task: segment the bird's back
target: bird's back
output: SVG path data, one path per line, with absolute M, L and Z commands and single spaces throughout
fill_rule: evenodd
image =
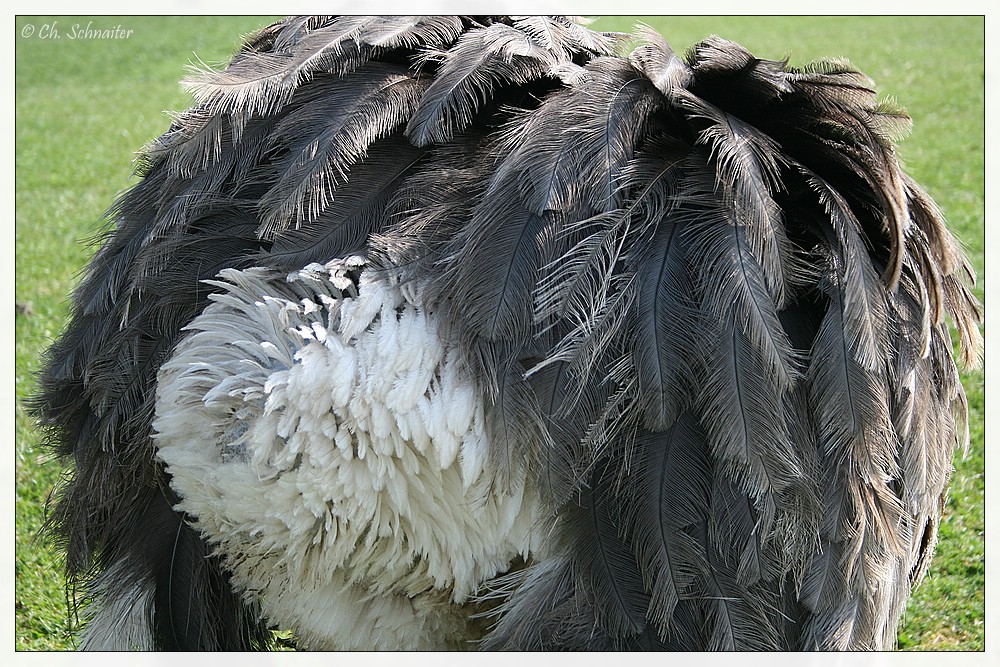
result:
M 116 226 L 74 296 L 73 320 L 50 353 L 35 411 L 51 429 L 54 448 L 75 463 L 50 522 L 67 547 L 68 575 L 86 581 L 93 598 L 90 645 L 238 649 L 268 645 L 270 624 L 291 628 L 313 648 L 667 649 L 890 648 L 906 598 L 932 554 L 955 446 L 963 440 L 966 409 L 947 322 L 955 323 L 967 364 L 977 355 L 979 308 L 966 284 L 972 272 L 932 200 L 902 171 L 892 145 L 910 121 L 903 112 L 877 100 L 869 80 L 841 61 L 794 69 L 716 37 L 701 42 L 682 58 L 651 30 L 636 45 L 560 18 L 310 17 L 280 22 L 253 36 L 224 70 L 199 73 L 188 83 L 198 102 L 145 152 L 141 181 L 113 207 Z

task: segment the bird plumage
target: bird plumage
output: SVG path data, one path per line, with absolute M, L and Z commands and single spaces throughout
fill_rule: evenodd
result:
M 67 574 L 93 597 L 90 644 L 190 649 L 242 649 L 267 645 L 269 623 L 290 626 L 308 646 L 330 648 L 465 646 L 519 649 L 854 649 L 891 647 L 906 597 L 928 567 L 947 487 L 952 449 L 966 438 L 964 395 L 952 357 L 948 318 L 958 330 L 963 364 L 977 357 L 980 309 L 967 285 L 973 272 L 932 200 L 902 169 L 892 147 L 909 122 L 904 112 L 876 99 L 870 80 L 840 60 L 794 69 L 712 36 L 681 57 L 655 32 L 640 29 L 641 44 L 551 17 L 310 17 L 277 22 L 250 38 L 225 69 L 197 72 L 187 83 L 197 102 L 144 152 L 140 180 L 110 211 L 115 225 L 74 295 L 72 321 L 50 351 L 34 407 L 57 452 L 73 463 L 48 524 L 67 552 Z

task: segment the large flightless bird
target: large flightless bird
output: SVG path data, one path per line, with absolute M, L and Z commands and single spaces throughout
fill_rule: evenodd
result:
M 113 227 L 73 297 L 72 321 L 48 354 L 33 409 L 70 468 L 47 525 L 66 550 L 68 578 L 84 590 L 86 648 L 264 649 L 274 628 L 291 629 L 299 647 L 317 649 L 879 649 L 892 647 L 904 603 L 932 557 L 955 446 L 965 437 L 966 403 L 953 356 L 948 320 L 957 328 L 964 364 L 978 358 L 980 308 L 967 285 L 973 273 L 934 202 L 901 168 L 892 144 L 909 126 L 904 111 L 877 100 L 870 81 L 841 60 L 795 69 L 713 36 L 678 56 L 658 33 L 640 28 L 637 38 L 598 32 L 561 17 L 293 17 L 260 30 L 222 70 L 206 70 L 187 81 L 197 103 L 143 152 L 139 181 L 112 208 Z

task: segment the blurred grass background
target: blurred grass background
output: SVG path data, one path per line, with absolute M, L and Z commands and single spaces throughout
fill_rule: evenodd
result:
M 101 216 L 118 193 L 133 183 L 131 156 L 170 125 L 164 110 L 181 111 L 191 102 L 177 84 L 189 62 L 223 63 L 246 35 L 270 20 L 262 17 L 17 17 L 15 30 L 16 210 L 15 440 L 16 444 L 15 557 L 16 650 L 61 650 L 74 648 L 58 552 L 34 538 L 45 517 L 45 503 L 61 468 L 43 449 L 21 402 L 33 392 L 42 352 L 59 333 L 68 315 L 68 297 L 94 247 L 89 241 L 101 227 Z M 629 31 L 640 20 L 659 30 L 679 53 L 711 33 L 741 43 L 761 58 L 788 59 L 794 67 L 819 58 L 846 57 L 875 81 L 880 94 L 894 96 L 914 118 L 914 131 L 899 149 L 908 170 L 934 197 L 967 248 L 980 277 L 977 294 L 984 295 L 985 25 L 984 17 L 653 17 L 604 17 L 592 24 L 595 29 Z M 971 445 L 967 456 L 959 456 L 933 567 L 909 604 L 898 642 L 902 650 L 984 650 L 985 603 L 983 373 L 964 374 L 970 405 Z M 90 20 L 95 28 L 132 30 L 129 38 L 100 40 L 68 39 L 75 25 L 82 29 Z

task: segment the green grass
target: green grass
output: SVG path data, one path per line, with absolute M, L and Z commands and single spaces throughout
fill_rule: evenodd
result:
M 18 17 L 16 24 L 16 288 L 16 301 L 30 305 L 31 315 L 16 315 L 15 395 L 16 481 L 15 586 L 16 648 L 27 650 L 72 649 L 59 555 L 47 545 L 32 539 L 44 520 L 44 504 L 61 468 L 43 450 L 21 403 L 34 389 L 33 373 L 40 367 L 40 353 L 55 339 L 68 316 L 68 296 L 94 246 L 83 243 L 98 231 L 101 216 L 117 194 L 133 182 L 131 156 L 148 141 L 166 130 L 170 122 L 163 110 L 183 110 L 191 101 L 177 84 L 195 55 L 210 63 L 224 62 L 240 43 L 240 37 L 267 22 L 261 18 L 235 17 L 189 19 L 169 17 L 109 17 L 89 18 Z M 120 26 L 134 31 L 130 39 L 89 41 L 68 39 L 74 24 L 85 26 L 92 19 L 96 28 Z M 42 26 L 52 26 L 63 35 L 57 39 L 37 38 Z M 35 37 L 19 37 L 28 25 L 35 26 Z
M 190 101 L 176 83 L 195 56 L 211 63 L 224 61 L 244 35 L 267 21 L 249 17 L 112 17 L 86 18 L 18 17 L 16 24 L 16 301 L 30 305 L 30 312 L 16 315 L 15 384 L 16 395 L 15 642 L 20 650 L 56 650 L 72 648 L 58 553 L 33 539 L 43 520 L 46 498 L 59 476 L 59 467 L 43 450 L 21 403 L 33 390 L 41 352 L 57 336 L 68 315 L 68 297 L 93 247 L 82 243 L 98 230 L 101 215 L 118 193 L 132 183 L 130 156 L 170 124 L 162 110 L 182 110 Z M 914 117 L 914 131 L 899 149 L 910 173 L 932 194 L 967 247 L 980 276 L 984 268 L 984 19 L 975 17 L 642 17 L 598 20 L 595 28 L 625 31 L 641 19 L 663 33 L 679 53 L 710 33 L 744 44 L 760 57 L 779 59 L 788 56 L 793 66 L 824 57 L 846 57 L 875 80 L 879 92 L 893 95 Z M 984 397 L 982 372 L 964 376 L 970 402 L 971 447 L 967 456 L 959 459 L 933 568 L 910 602 L 900 637 L 900 648 L 931 650 L 982 650 L 984 646 Z M 74 24 L 85 26 L 89 19 L 98 27 L 132 29 L 129 39 L 84 41 L 67 38 Z M 38 29 L 55 24 L 61 39 L 38 39 Z M 20 36 L 29 23 L 37 32 L 30 38 Z

